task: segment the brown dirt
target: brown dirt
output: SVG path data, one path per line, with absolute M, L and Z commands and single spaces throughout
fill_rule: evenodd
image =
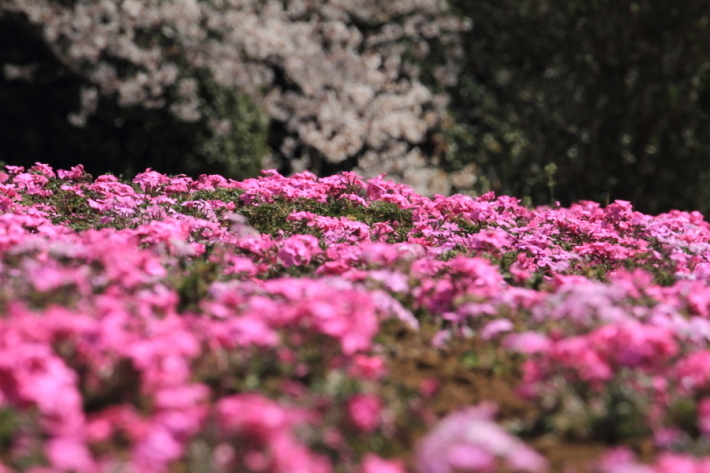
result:
M 531 425 L 541 414 L 541 410 L 532 402 L 523 399 L 516 394 L 516 388 L 520 382 L 520 358 L 489 342 L 484 342 L 474 337 L 468 340 L 461 338 L 454 339 L 445 347 L 438 349 L 431 346 L 431 339 L 438 329 L 434 324 L 425 325 L 418 331 L 412 331 L 396 324 L 391 324 L 382 330 L 389 363 L 389 381 L 411 390 L 419 390 L 425 379 L 434 378 L 439 382 L 439 390 L 425 403 L 439 419 L 452 411 L 487 400 L 494 401 L 499 409 L 497 420 L 504 425 L 513 422 L 522 425 Z M 551 473 L 591 473 L 590 465 L 611 446 L 601 442 L 573 442 L 549 434 L 522 439 L 529 445 L 549 460 Z M 648 438 L 625 444 L 638 453 L 640 461 L 650 462 L 654 456 L 654 450 Z M 415 442 L 428 429 L 422 428 L 413 433 L 411 441 Z

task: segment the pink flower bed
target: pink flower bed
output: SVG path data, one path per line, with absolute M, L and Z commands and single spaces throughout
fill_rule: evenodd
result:
M 501 464 L 514 471 L 545 472 L 549 463 L 522 441 L 540 431 L 566 438 L 616 441 L 651 436 L 659 453 L 655 464 L 640 465 L 627 450 L 612 450 L 593 467 L 599 471 L 708 472 L 710 428 L 710 227 L 699 213 L 674 212 L 653 217 L 635 212 L 627 202 L 616 201 L 605 208 L 585 201 L 568 208 L 525 208 L 511 197 L 421 197 L 405 186 L 377 178 L 365 182 L 351 172 L 320 179 L 306 172 L 287 178 L 269 170 L 260 178 L 237 182 L 217 176 L 169 177 L 147 170 L 128 184 L 108 175 L 93 179 L 79 166 L 64 172 L 39 163 L 31 169 L 9 166 L 0 177 L 0 420 L 3 471 L 61 472 L 163 471 L 354 472 L 373 473 L 495 471 Z M 430 343 L 442 350 L 461 338 L 498 347 L 522 363 L 518 393 L 543 412 L 535 424 L 507 430 L 497 423 L 495 405 L 463 406 L 442 419 L 422 415 L 427 432 L 413 446 L 393 447 L 409 413 L 388 394 L 388 347 L 378 339 L 384 323 L 417 332 L 424 322 L 438 327 Z M 437 390 L 436 380 L 429 380 L 417 396 L 424 400 Z

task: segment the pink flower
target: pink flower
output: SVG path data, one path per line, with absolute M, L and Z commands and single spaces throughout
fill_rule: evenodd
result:
M 693 285 L 687 289 L 689 289 L 687 297 L 688 304 L 694 313 L 696 313 L 703 317 L 708 317 L 709 313 L 708 309 L 710 306 L 710 288 L 704 283 L 697 282 L 692 284 Z
M 62 179 L 77 180 L 81 178 L 85 175 L 85 171 L 83 165 L 80 164 L 71 168 L 70 171 L 62 170 L 57 171 L 58 176 Z
M 300 304 L 299 309 L 310 319 L 317 330 L 340 340 L 343 353 L 347 355 L 352 355 L 358 351 L 369 349 L 378 328 L 378 320 L 375 306 L 373 300 L 366 292 L 353 289 L 339 289 L 331 288 L 321 283 L 320 285 L 313 284 L 309 285 L 308 296 Z
M 371 432 L 375 430 L 380 423 L 380 417 L 383 405 L 381 400 L 376 394 L 358 394 L 348 398 L 347 407 L 349 417 L 358 428 L 365 432 Z
M 369 453 L 364 456 L 360 471 L 360 473 L 406 473 L 404 462 L 398 459 L 394 460 L 386 460 L 372 453 Z
M 50 166 L 46 164 L 36 162 L 34 166 L 28 170 L 30 171 L 34 171 L 39 173 L 46 177 L 51 178 L 57 177 L 56 176 L 54 172 Z
M 705 473 L 710 471 L 710 458 L 706 457 L 697 457 L 687 454 L 665 452 L 660 454 L 652 468 L 652 473 Z M 645 466 L 637 465 L 638 470 L 633 470 L 633 473 L 646 473 Z M 616 473 L 613 469 L 610 473 Z M 629 470 L 624 470 L 624 473 Z
M 553 359 L 564 366 L 574 369 L 581 380 L 597 383 L 601 381 L 606 381 L 612 378 L 613 372 L 609 366 L 590 345 L 590 341 L 586 337 L 578 336 L 561 340 L 555 343 L 552 352 Z
M 482 330 L 481 333 L 481 337 L 485 340 L 489 340 L 493 338 L 500 333 L 506 332 L 512 330 L 514 327 L 513 323 L 507 319 L 498 319 L 488 323 Z
M 23 190 L 30 195 L 38 195 L 47 196 L 52 194 L 52 192 L 48 190 L 43 190 L 46 185 L 48 184 L 49 180 L 46 176 L 39 174 L 22 173 L 15 176 L 12 182 L 17 185 L 19 189 Z
M 25 168 L 22 166 L 17 166 L 7 165 L 6 164 L 5 169 L 9 174 L 14 175 L 24 172 Z
M 450 466 L 456 471 L 470 471 L 475 472 L 479 471 L 488 472 L 493 472 L 495 465 L 495 456 L 478 445 L 463 445 L 459 444 L 451 447 L 447 453 L 447 460 Z
M 153 171 L 149 168 L 143 173 L 137 174 L 133 180 L 133 182 L 138 184 L 144 192 L 145 191 L 154 190 L 159 188 L 162 185 L 166 184 L 170 182 L 170 178 L 157 172 Z
M 49 439 L 45 445 L 45 452 L 52 466 L 62 471 L 73 471 L 79 473 L 98 471 L 92 458 L 91 454 L 84 441 L 78 438 L 68 437 L 60 437 Z
M 710 435 L 710 398 L 704 398 L 698 401 L 698 427 L 700 431 L 705 435 Z
M 314 420 L 313 416 L 304 411 L 290 410 L 258 394 L 240 394 L 223 398 L 217 403 L 216 408 L 218 423 L 225 431 L 245 435 L 252 441 L 259 443 L 272 441 L 275 437 L 287 431 L 294 425 Z
M 169 387 L 158 390 L 154 396 L 155 407 L 159 409 L 181 409 L 193 407 L 208 400 L 209 396 L 209 387 L 199 384 L 172 387 Z
M 420 382 L 419 390 L 422 396 L 426 398 L 431 398 L 440 388 L 440 383 L 437 378 L 433 377 L 427 377 Z
M 217 188 L 222 188 L 233 187 L 225 178 L 219 175 L 206 175 L 204 174 L 199 176 L 197 181 L 191 184 L 191 190 L 214 190 Z
M 673 334 L 669 329 L 642 324 L 634 321 L 629 321 L 623 323 L 606 325 L 596 330 L 589 335 L 590 342 L 601 356 L 609 362 L 628 367 L 658 368 L 669 363 L 672 358 L 678 353 L 679 349 Z
M 496 465 L 496 458 L 504 458 L 511 469 L 521 471 L 542 472 L 547 469 L 547 461 L 518 439 L 509 434 L 492 420 L 496 411 L 495 404 L 489 403 L 464 409 L 451 413 L 417 443 L 415 450 L 416 465 L 418 473 L 451 473 L 455 471 L 472 471 L 492 473 Z
M 144 436 L 136 442 L 132 449 L 133 461 L 140 471 L 149 471 L 157 473 L 168 471 L 168 464 L 182 456 L 184 451 L 184 445 L 180 442 L 163 426 L 159 424 L 149 425 L 148 430 Z
M 510 267 L 509 269 L 514 279 L 517 284 L 523 284 L 530 278 L 533 273 L 534 269 L 533 261 L 524 253 L 517 254 L 516 260 Z
M 503 345 L 505 348 L 529 355 L 536 353 L 548 353 L 552 347 L 552 341 L 546 336 L 539 332 L 528 331 L 509 335 L 504 339 Z
M 680 387 L 686 391 L 690 390 L 690 392 L 702 389 L 707 386 L 710 381 L 710 350 L 704 350 L 691 353 L 685 358 L 680 360 L 677 365 L 677 375 Z
M 362 378 L 366 380 L 376 381 L 383 377 L 387 371 L 384 360 L 381 356 L 369 356 L 358 354 L 353 357 L 352 364 L 348 369 L 348 373 L 350 376 Z
M 281 248 L 278 253 L 278 258 L 284 267 L 306 265 L 310 263 L 312 258 L 322 252 L 319 247 L 319 240 L 313 236 L 309 235 L 294 235 L 285 240 Z
M 605 453 L 597 463 L 595 471 L 602 473 L 656 473 L 667 473 L 684 471 L 682 470 L 657 470 L 654 468 L 639 464 L 635 460 L 633 452 L 624 447 L 618 447 L 610 450 Z

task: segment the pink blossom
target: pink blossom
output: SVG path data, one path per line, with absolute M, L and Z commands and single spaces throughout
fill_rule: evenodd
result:
M 700 431 L 705 435 L 710 435 L 710 398 L 704 398 L 698 401 L 698 427 Z
M 85 171 L 83 165 L 79 164 L 79 165 L 71 167 L 69 171 L 63 170 L 57 170 L 58 177 L 62 179 L 75 180 L 81 179 L 85 175 Z
M 319 246 L 319 240 L 311 235 L 294 235 L 285 240 L 278 253 L 278 257 L 282 264 L 286 267 L 305 265 L 309 264 L 313 257 L 321 253 Z
M 136 442 L 132 450 L 132 460 L 137 469 L 144 471 L 161 472 L 167 472 L 169 463 L 179 458 L 183 455 L 184 447 L 166 428 L 158 424 L 149 425 L 146 434 Z
M 25 168 L 23 166 L 19 166 L 5 165 L 5 169 L 8 173 L 12 175 L 16 175 L 24 172 Z
M 386 460 L 372 453 L 369 453 L 364 456 L 360 471 L 360 473 L 406 473 L 406 469 L 403 460 Z
M 154 397 L 155 401 L 155 406 L 159 409 L 173 409 L 188 408 L 208 400 L 209 394 L 209 389 L 204 385 L 194 384 L 196 385 L 187 385 L 163 388 L 156 392 Z
M 535 353 L 547 353 L 552 347 L 552 343 L 550 339 L 542 333 L 530 331 L 509 335 L 504 339 L 503 346 L 509 349 L 517 351 L 529 355 Z
M 360 429 L 365 432 L 372 432 L 378 427 L 381 421 L 381 413 L 383 406 L 382 401 L 376 394 L 357 394 L 349 398 L 347 404 L 348 415 L 351 421 Z
M 313 299 L 301 303 L 302 310 L 306 312 L 317 330 L 340 340 L 343 352 L 348 356 L 358 351 L 367 349 L 378 328 L 378 322 L 373 301 L 366 293 L 357 290 L 347 289 L 337 291 L 337 297 L 334 297 L 336 292 L 315 286 L 313 292 Z
M 499 319 L 489 323 L 482 329 L 481 333 L 481 337 L 485 340 L 489 340 L 499 334 L 505 332 L 512 330 L 514 327 L 513 323 L 507 319 Z
M 706 350 L 694 352 L 679 361 L 676 368 L 678 380 L 682 388 L 686 390 L 698 390 L 707 386 L 710 381 L 710 351 Z
M 624 366 L 633 367 L 658 368 L 677 355 L 679 348 L 670 329 L 645 325 L 637 322 L 630 321 L 620 324 L 607 325 L 596 330 L 590 335 L 590 343 L 595 346 L 595 350 L 608 361 Z
M 155 190 L 160 186 L 169 183 L 170 179 L 166 176 L 163 175 L 148 168 L 144 173 L 138 173 L 133 180 L 133 182 L 139 185 L 143 191 Z
M 81 439 L 73 438 L 60 437 L 47 440 L 45 447 L 45 452 L 53 467 L 66 471 L 75 471 L 78 473 L 98 471 L 92 458 L 91 454 L 85 443 Z
M 41 174 L 36 174 L 22 173 L 14 176 L 13 183 L 16 184 L 19 189 L 23 190 L 30 195 L 35 195 L 48 196 L 52 194 L 52 192 L 48 190 L 43 190 L 50 180 L 47 177 Z
M 655 473 L 654 468 L 639 464 L 635 461 L 634 454 L 626 448 L 620 447 L 607 451 L 597 463 L 596 471 L 600 473 Z M 669 470 L 669 472 L 677 470 Z
M 440 383 L 435 377 L 429 377 L 422 380 L 420 384 L 419 389 L 422 395 L 426 398 L 430 398 L 435 395 L 440 388 Z
M 658 458 L 653 466 L 653 473 L 705 473 L 710 470 L 710 458 L 706 457 L 695 457 L 687 454 L 683 454 L 664 452 Z M 644 473 L 643 466 L 639 466 L 639 472 Z
M 50 166 L 46 164 L 36 162 L 34 166 L 28 170 L 31 172 L 34 171 L 48 178 L 53 178 L 57 176 Z
M 520 471 L 541 472 L 547 470 L 547 461 L 523 443 L 506 432 L 492 420 L 496 410 L 495 405 L 483 404 L 479 406 L 463 409 L 450 414 L 417 443 L 415 450 L 417 470 L 421 473 L 450 473 L 455 470 L 493 472 L 496 464 L 496 458 L 506 459 L 510 468 Z M 524 464 L 515 458 L 521 456 L 525 458 Z
M 274 472 L 329 472 L 330 460 L 310 451 L 313 442 L 337 451 L 346 469 L 391 473 L 403 471 L 402 464 L 363 453 L 361 465 L 347 455 L 350 439 L 340 431 L 345 427 L 397 436 L 385 398 L 363 393 L 387 374 L 386 347 L 374 342 L 382 321 L 395 317 L 416 332 L 422 314 L 428 322 L 447 323 L 432 340 L 436 347 L 468 334 L 475 326 L 483 339 L 503 338 L 500 348 L 524 354 L 520 394 L 556 409 L 563 389 L 592 389 L 579 395 L 607 399 L 609 382 L 624 384 L 649 405 L 647 421 L 661 450 L 691 439 L 664 417 L 667 405 L 681 395 L 697 401 L 698 431 L 709 436 L 710 404 L 705 396 L 710 380 L 708 281 L 702 270 L 710 261 L 710 226 L 697 215 L 677 211 L 655 217 L 640 215 L 623 202 L 606 208 L 586 201 L 567 208 L 525 209 L 514 199 L 488 195 L 475 199 L 465 196 L 423 198 L 407 187 L 380 179 L 360 184 L 335 177 L 320 179 L 307 172 L 290 179 L 271 172 L 240 184 L 214 176 L 169 178 L 148 170 L 131 186 L 107 175 L 91 183 L 65 183 L 65 192 L 90 194 L 89 204 L 116 227 L 73 232 L 74 216 L 60 215 L 51 200 L 34 206 L 21 204 L 33 185 L 50 178 L 50 168 L 39 166 L 26 173 L 21 168 L 0 185 L 7 207 L 0 217 L 0 278 L 4 315 L 0 323 L 0 404 L 33 418 L 40 445 L 52 470 L 102 471 L 117 467 L 157 472 L 182 459 L 195 436 L 209 444 L 226 469 L 249 467 Z M 492 471 L 502 459 L 510 470 L 541 470 L 545 462 L 493 422 L 493 410 L 486 406 L 445 417 L 415 448 L 419 472 Z M 248 227 L 235 202 L 199 199 L 190 192 L 219 188 L 244 190 L 242 205 L 258 205 L 271 199 L 329 201 L 344 192 L 367 192 L 408 209 L 414 226 L 402 243 L 385 243 L 401 237 L 387 230 L 385 240 L 374 242 L 376 225 L 306 212 L 293 212 L 289 231 L 303 230 L 316 235 L 289 234 L 263 235 Z M 344 426 L 330 426 L 343 398 L 310 392 L 307 381 L 277 380 L 274 401 L 255 393 L 228 395 L 230 387 L 207 388 L 203 374 L 240 373 L 260 356 L 318 384 L 332 375 L 346 372 Z M 641 466 L 618 451 L 599 471 L 705 471 L 708 463 L 685 455 L 659 455 L 656 464 Z M 136 382 L 123 385 L 114 405 L 85 416 L 85 398 L 113 386 L 128 363 Z M 499 249 L 515 248 L 519 284 L 531 284 L 532 272 L 545 272 L 538 288 L 510 287 L 502 275 Z M 314 339 L 324 342 L 326 372 L 308 363 L 301 350 Z M 279 272 L 276 266 L 315 266 L 315 277 L 264 277 Z M 122 439 L 127 442 L 124 457 L 93 458 L 91 451 Z M 204 269 L 216 280 L 200 287 L 193 305 L 187 276 Z M 438 383 L 428 378 L 417 387 L 424 401 L 434 396 Z M 371 205 L 373 200 L 355 193 L 343 206 Z M 60 179 L 86 180 L 83 170 L 59 171 Z M 652 274 L 677 277 L 671 285 L 654 284 Z M 464 220 L 481 228 L 474 238 L 467 234 Z M 608 282 L 583 275 L 607 271 Z M 447 260 L 444 256 L 468 248 L 470 252 Z M 526 332 L 507 334 L 520 325 Z
M 216 405 L 216 412 L 219 425 L 227 431 L 246 434 L 252 439 L 258 442 L 268 442 L 296 424 L 308 422 L 315 420 L 313 416 L 307 412 L 287 409 L 275 402 L 267 399 L 259 394 L 240 394 L 221 399 Z
M 597 352 L 591 347 L 590 340 L 585 337 L 579 336 L 561 340 L 555 343 L 552 350 L 552 355 L 555 361 L 570 368 L 574 369 L 581 380 L 597 383 L 601 381 L 606 381 L 612 378 L 613 372 L 611 368 Z
M 376 381 L 386 375 L 387 371 L 384 360 L 381 356 L 368 356 L 360 354 L 355 354 L 352 360 L 352 364 L 348 369 L 348 375 L 355 377 L 360 377 L 367 380 Z

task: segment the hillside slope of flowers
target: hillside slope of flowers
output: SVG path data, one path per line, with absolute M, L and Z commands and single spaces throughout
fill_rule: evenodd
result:
M 28 170 L 8 165 L 0 177 L 0 450 L 0 471 L 63 472 L 300 472 L 425 473 L 521 471 L 671 472 L 710 472 L 710 227 L 699 213 L 674 212 L 653 217 L 635 212 L 627 202 L 617 201 L 605 207 L 585 201 L 568 208 L 524 208 L 516 199 L 491 195 L 424 198 L 403 185 L 376 178 L 364 181 L 352 172 L 320 179 L 307 172 L 287 178 L 268 170 L 260 178 L 237 182 L 217 176 L 169 177 L 149 170 L 127 183 L 107 174 L 94 179 L 79 166 L 66 171 L 39 164 Z

